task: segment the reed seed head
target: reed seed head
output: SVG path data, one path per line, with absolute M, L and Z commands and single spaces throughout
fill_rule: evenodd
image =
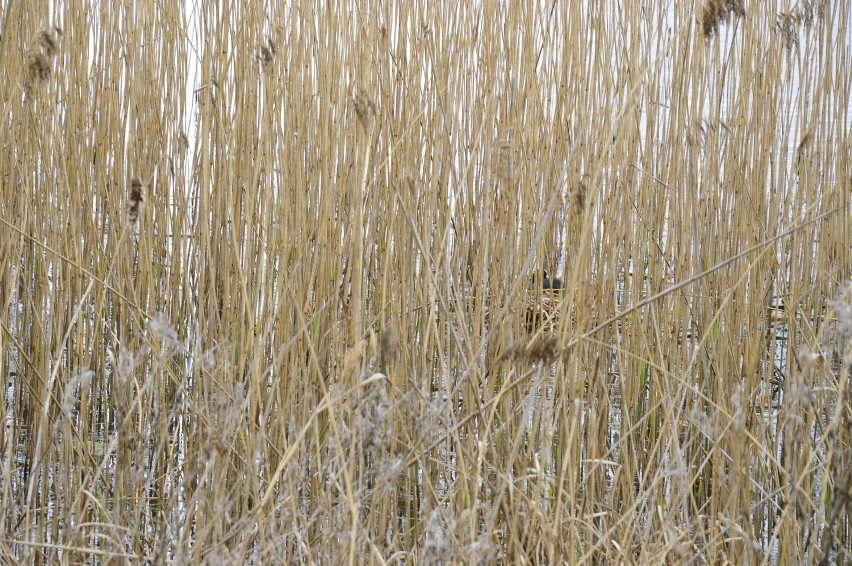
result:
M 521 364 L 552 363 L 560 354 L 559 341 L 555 336 L 540 334 L 525 344 L 509 348 L 500 356 L 500 361 L 509 361 Z
M 745 18 L 745 8 L 742 0 L 709 0 L 702 8 L 700 20 L 705 38 L 710 39 L 718 32 L 718 28 L 723 24 L 729 21 L 731 14 L 741 18 Z
M 353 99 L 356 115 L 359 122 L 366 132 L 368 131 L 376 114 L 376 106 L 370 99 L 362 95 L 358 95 Z
M 794 8 L 789 11 L 778 13 L 776 17 L 775 30 L 783 39 L 788 52 L 799 45 L 799 27 L 810 28 L 815 21 L 823 21 L 825 18 L 826 4 L 826 0 L 807 0 L 797 4 Z
M 385 367 L 395 359 L 399 349 L 400 341 L 399 331 L 395 322 L 389 322 L 382 333 L 380 344 L 380 356 L 382 367 Z
M 570 192 L 571 205 L 575 214 L 581 214 L 585 210 L 587 191 L 586 180 L 588 175 L 584 176 L 584 180 L 574 185 Z
M 50 30 L 40 30 L 37 41 L 43 52 L 48 57 L 53 57 L 56 53 L 58 48 L 56 39 Z
M 137 175 L 130 180 L 130 186 L 128 198 L 128 223 L 132 225 L 135 224 L 144 205 L 146 196 L 145 191 L 145 186 L 142 181 Z
M 260 62 L 262 66 L 267 67 L 273 62 L 277 51 L 277 45 L 270 37 L 265 44 L 261 44 L 257 58 Z
M 25 81 L 26 86 L 30 87 L 37 82 L 44 82 L 49 80 L 52 71 L 50 62 L 47 56 L 38 51 L 32 50 L 26 54 L 25 69 L 26 76 Z

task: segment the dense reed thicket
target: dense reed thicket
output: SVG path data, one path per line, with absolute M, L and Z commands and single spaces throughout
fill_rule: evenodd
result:
M 848 2 L 375 2 L 0 2 L 0 372 L 5 378 L 0 435 L 0 561 L 12 563 L 304 563 L 308 564 L 828 563 L 852 561 L 852 287 L 852 215 L 850 11 Z M 562 290 L 542 289 L 542 270 L 562 279 Z

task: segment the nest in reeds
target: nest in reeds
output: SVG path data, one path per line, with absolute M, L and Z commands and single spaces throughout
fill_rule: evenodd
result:
M 540 294 L 531 292 L 527 294 L 526 314 L 525 319 L 527 330 L 531 332 L 535 332 L 542 328 L 547 332 L 554 332 L 557 328 L 559 324 L 559 314 L 562 297 L 562 293 L 558 290 L 544 290 Z
M 510 319 L 515 320 L 520 316 L 527 331 L 533 333 L 542 329 L 546 332 L 556 332 L 560 319 L 560 307 L 563 296 L 561 289 L 544 289 L 540 291 L 528 290 L 523 302 L 514 306 L 509 314 Z M 465 320 L 471 321 L 475 317 L 479 319 L 475 314 L 475 294 L 469 290 L 463 294 L 463 301 L 461 305 L 457 304 L 451 306 L 451 317 L 454 322 Z M 501 307 L 495 304 L 491 297 L 486 297 L 480 312 L 485 325 L 490 327 L 495 318 L 500 316 Z

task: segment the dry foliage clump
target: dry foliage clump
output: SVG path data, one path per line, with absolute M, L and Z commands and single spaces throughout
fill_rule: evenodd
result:
M 21 0 L 0 6 L 0 130 L 0 416 L 0 563 L 132 564 L 827 564 L 852 562 L 852 394 L 852 181 L 848 51 L 851 2 L 812 1 L 789 5 L 725 0 L 701 2 L 550 3 L 402 2 L 313 3 L 239 2 L 81 2 Z M 725 34 L 721 26 L 733 20 L 741 34 Z M 59 21 L 66 33 L 38 26 Z

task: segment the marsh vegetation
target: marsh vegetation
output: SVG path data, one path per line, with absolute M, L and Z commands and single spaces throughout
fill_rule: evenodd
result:
M 850 15 L 848 2 L 576 2 L 0 2 L 0 370 L 6 386 L 0 401 L 0 561 L 11 563 L 399 564 L 839 563 L 852 561 L 852 404 L 849 380 L 852 351 L 850 100 Z

